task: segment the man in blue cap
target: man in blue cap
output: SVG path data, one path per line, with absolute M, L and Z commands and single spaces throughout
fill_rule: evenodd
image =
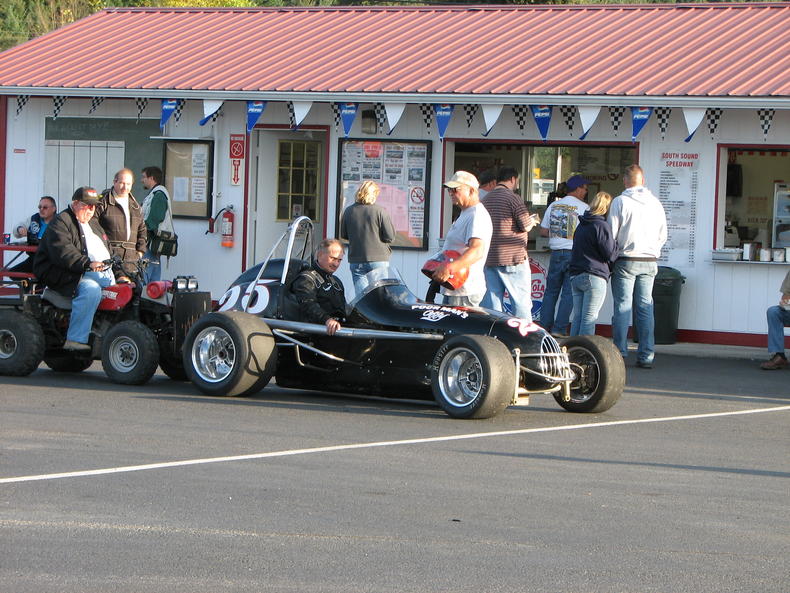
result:
M 566 181 L 567 195 L 551 203 L 544 214 L 541 224 L 541 235 L 549 238 L 549 245 L 551 256 L 546 281 L 546 288 L 540 311 L 540 323 L 546 331 L 558 336 L 567 336 L 573 304 L 569 270 L 574 233 L 580 216 L 590 208 L 585 202 L 589 180 L 581 175 L 573 175 Z

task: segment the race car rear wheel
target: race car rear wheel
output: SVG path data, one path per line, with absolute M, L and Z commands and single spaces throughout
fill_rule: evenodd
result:
M 58 372 L 79 373 L 91 366 L 93 360 L 90 354 L 78 354 L 70 352 L 64 352 L 44 357 L 44 363 L 52 370 Z
M 276 348 L 274 338 L 268 326 L 263 319 L 251 314 L 237 311 L 211 313 L 200 318 L 191 328 L 184 343 L 183 362 L 189 379 L 205 394 L 215 396 L 236 396 L 253 394 L 264 388 L 275 374 L 276 366 Z
M 101 358 L 104 371 L 111 380 L 116 383 L 132 385 L 138 385 L 146 383 L 153 375 L 157 368 L 159 357 L 159 347 L 155 336 L 151 330 L 140 322 L 128 320 L 114 325 L 103 338 Z
M 26 376 L 36 370 L 43 358 L 45 350 L 45 340 L 41 328 L 34 318 L 17 310 L 0 310 L 0 375 L 15 376 Z
M 434 358 L 432 370 L 432 387 L 435 399 L 448 415 L 454 418 L 470 418 L 479 419 L 492 417 L 509 405 L 513 398 L 515 390 L 515 373 L 513 357 L 504 344 L 493 338 L 486 336 L 463 335 L 451 338 L 442 345 Z
M 558 404 L 568 411 L 594 413 L 606 411 L 617 402 L 624 389 L 625 381 L 625 368 L 622 356 L 611 341 L 600 336 L 575 336 L 564 341 L 562 345 L 566 347 L 573 372 L 577 374 L 577 378 L 571 385 L 570 401 L 566 401 L 561 391 L 553 395 Z

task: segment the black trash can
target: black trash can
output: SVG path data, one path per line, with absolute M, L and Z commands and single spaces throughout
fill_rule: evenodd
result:
M 677 335 L 681 289 L 685 279 L 677 269 L 664 266 L 659 266 L 653 289 L 655 325 L 655 344 L 674 344 L 677 340 Z
M 677 340 L 677 335 L 681 289 L 685 279 L 679 270 L 665 266 L 659 266 L 654 282 L 652 294 L 654 302 L 655 344 L 674 344 Z M 633 341 L 638 342 L 636 310 L 634 305 L 632 322 L 633 328 Z

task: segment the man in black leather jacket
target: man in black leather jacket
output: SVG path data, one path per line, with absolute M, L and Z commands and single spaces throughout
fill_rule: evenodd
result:
M 334 275 L 343 259 L 344 251 L 342 243 L 335 239 L 326 239 L 318 246 L 312 268 L 301 272 L 292 285 L 291 290 L 295 296 L 299 306 L 299 312 L 301 321 L 324 324 L 328 335 L 334 335 L 341 326 L 341 322 L 345 323 L 346 303 L 343 284 L 340 279 Z

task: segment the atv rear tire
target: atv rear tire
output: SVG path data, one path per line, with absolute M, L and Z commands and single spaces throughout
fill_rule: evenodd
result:
M 575 336 L 561 342 L 567 349 L 572 371 L 577 374 L 577 378 L 570 386 L 570 401 L 565 401 L 562 391 L 555 393 L 554 398 L 560 406 L 571 412 L 590 413 L 604 412 L 616 403 L 624 390 L 626 373 L 622 356 L 611 341 L 600 336 Z
M 45 350 L 45 339 L 41 328 L 34 318 L 17 310 L 7 309 L 0 311 L 0 375 L 15 376 L 27 376 L 37 369 L 43 358 Z
M 159 347 L 155 336 L 151 330 L 140 322 L 127 320 L 114 325 L 103 338 L 101 359 L 103 368 L 108 377 L 115 383 L 131 385 L 140 385 L 146 383 L 153 375 L 156 370 L 159 359 Z
M 264 388 L 274 376 L 276 368 L 276 349 L 274 337 L 266 322 L 257 316 L 239 311 L 213 312 L 202 317 L 192 325 L 184 343 L 183 357 L 184 367 L 190 380 L 205 394 L 215 396 L 238 396 L 254 394 Z
M 513 400 L 516 386 L 514 359 L 504 344 L 496 339 L 488 336 L 460 335 L 449 339 L 440 348 L 434 358 L 431 383 L 435 399 L 448 415 L 454 418 L 467 419 L 480 419 L 492 417 L 508 406 Z

